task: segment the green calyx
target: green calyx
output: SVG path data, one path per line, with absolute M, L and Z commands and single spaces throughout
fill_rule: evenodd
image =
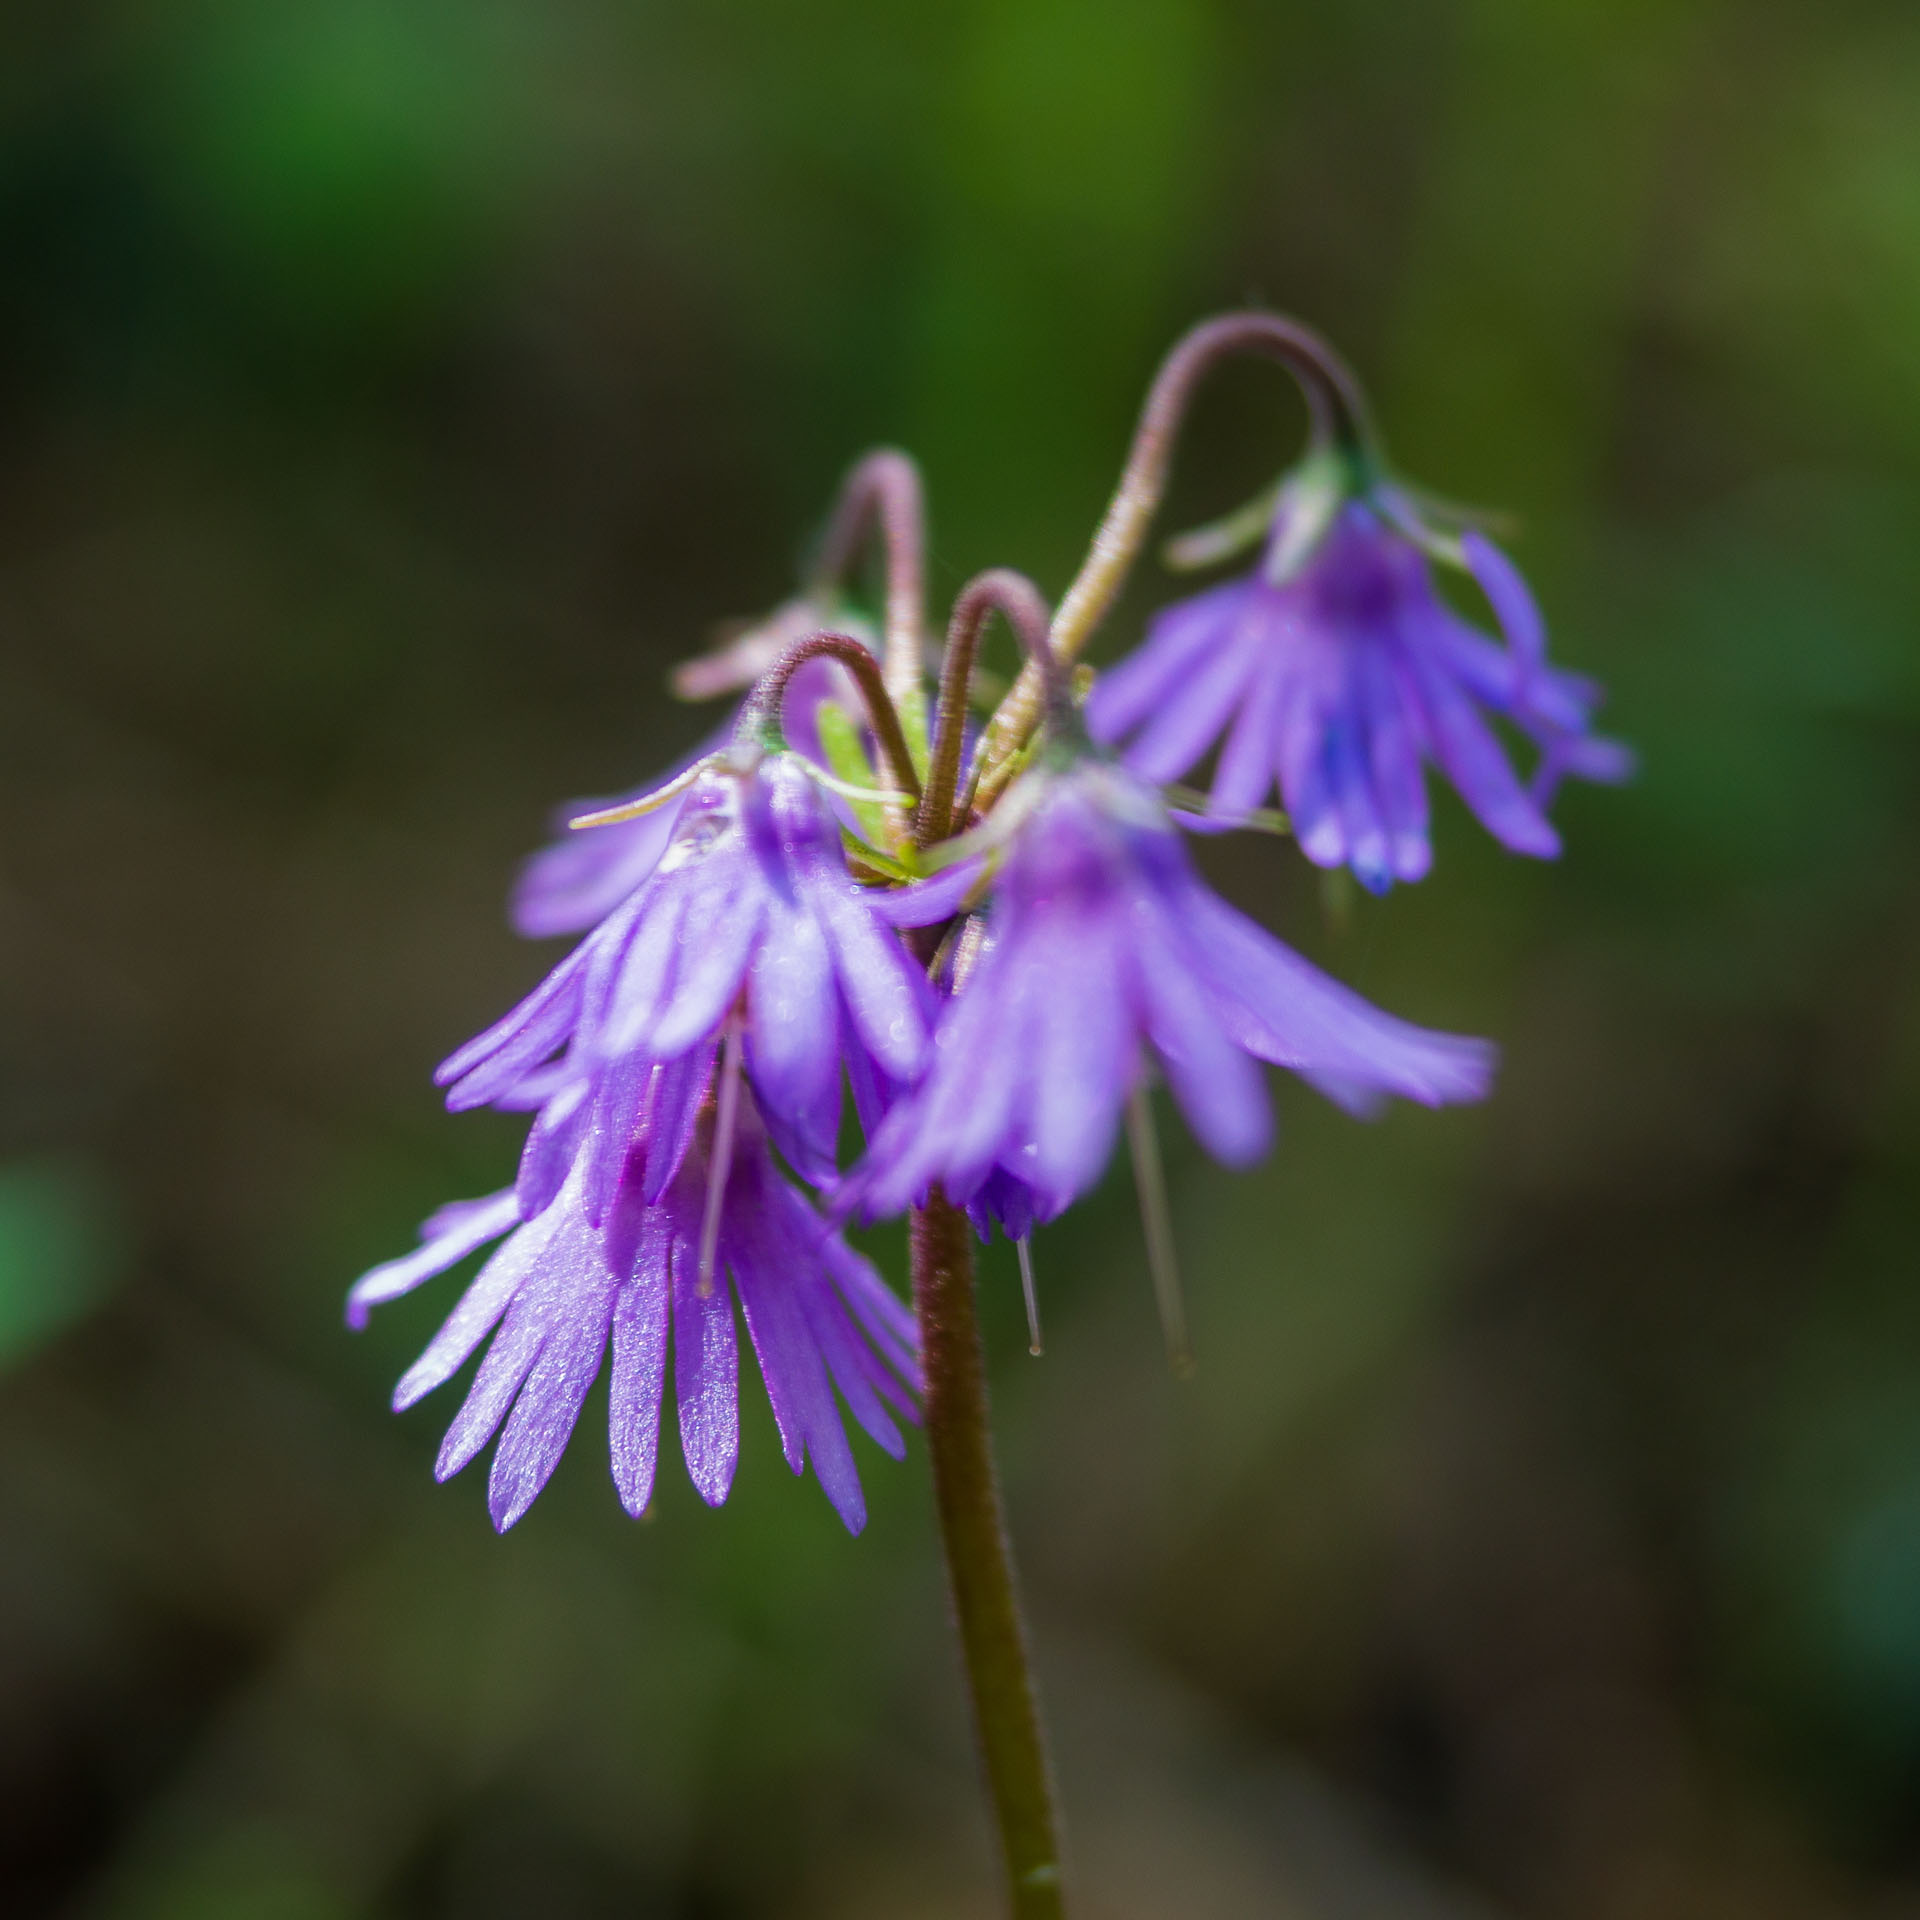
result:
M 1314 554 L 1341 509 L 1350 500 L 1375 496 L 1386 484 L 1384 467 L 1372 448 L 1358 439 L 1334 441 L 1316 447 L 1261 494 L 1218 520 L 1174 537 L 1162 549 L 1163 562 L 1179 571 L 1215 566 L 1262 542 L 1273 541 L 1262 572 L 1271 585 L 1280 585 L 1296 576 Z

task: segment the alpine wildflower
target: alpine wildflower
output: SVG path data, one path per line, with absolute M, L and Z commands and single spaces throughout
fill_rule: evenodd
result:
M 1427 549 L 1408 533 L 1406 520 L 1361 497 L 1339 504 L 1327 525 L 1301 533 L 1312 510 L 1294 495 L 1282 501 L 1259 569 L 1160 612 L 1140 649 L 1101 676 L 1088 702 L 1088 724 L 1097 739 L 1121 745 L 1133 771 L 1154 784 L 1183 779 L 1218 745 L 1209 810 L 1226 819 L 1250 815 L 1277 786 L 1291 828 L 1307 858 L 1322 867 L 1347 866 L 1370 891 L 1422 878 L 1432 864 L 1425 766 L 1437 766 L 1488 831 L 1512 852 L 1555 857 L 1562 844 L 1545 811 L 1561 776 L 1617 782 L 1632 770 L 1626 749 L 1589 731 L 1601 694 L 1594 682 L 1546 663 L 1540 614 L 1518 571 L 1492 541 L 1471 528 L 1457 539 L 1457 555 L 1501 617 L 1504 647 L 1450 609 L 1437 591 Z M 1534 741 L 1542 756 L 1532 784 L 1522 783 L 1485 714 L 1499 714 Z

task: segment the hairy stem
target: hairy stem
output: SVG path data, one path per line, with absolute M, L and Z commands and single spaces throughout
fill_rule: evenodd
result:
M 944 1550 L 975 1720 L 1009 1881 L 1013 1920 L 1060 1920 L 1065 1910 L 1053 1793 L 991 1449 L 984 1359 L 975 1310 L 970 1234 L 964 1216 L 937 1187 L 911 1218 L 912 1276 L 925 1382 L 925 1426 Z
M 884 675 L 888 693 L 898 707 L 920 692 L 922 674 L 925 530 L 924 493 L 917 465 L 907 453 L 883 447 L 864 456 L 848 474 L 822 539 L 813 571 L 816 586 L 824 587 L 845 578 L 871 529 L 877 522 L 885 555 Z
M 1282 315 L 1243 311 L 1220 316 L 1192 328 L 1164 358 L 1145 401 L 1121 479 L 1080 570 L 1059 607 L 1052 625 L 1053 652 L 1069 663 L 1081 651 L 1123 587 L 1163 497 L 1177 433 L 1201 379 L 1221 360 L 1245 352 L 1276 360 L 1295 374 L 1308 403 L 1314 445 L 1361 444 L 1369 439 L 1365 402 L 1358 383 L 1336 351 L 1315 332 Z M 1008 764 L 1041 715 L 1045 692 L 1038 669 L 1029 662 L 993 718 L 983 747 L 981 797 L 988 801 L 1006 782 Z
M 886 759 L 899 790 L 916 807 L 921 799 L 920 783 L 895 706 L 884 684 L 881 671 L 868 650 L 852 636 L 821 632 L 793 644 L 764 676 L 743 707 L 736 728 L 736 739 L 753 737 L 770 721 L 777 721 L 793 675 L 811 659 L 833 658 L 850 672 L 862 695 L 872 731 Z
M 915 827 L 915 840 L 922 848 L 947 837 L 953 828 L 970 684 L 979 641 L 989 618 L 996 610 L 1005 616 L 1029 659 L 1044 659 L 1050 618 L 1044 597 L 1026 576 L 1010 569 L 991 569 L 972 578 L 956 599 L 949 623 L 929 775 Z

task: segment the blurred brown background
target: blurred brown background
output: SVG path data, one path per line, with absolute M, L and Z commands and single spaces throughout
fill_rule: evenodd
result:
M 0 1911 L 124 1920 L 988 1915 L 995 1897 L 918 1454 L 861 1457 L 875 1518 L 857 1543 L 781 1467 L 756 1383 L 736 1497 L 709 1514 L 673 1467 L 649 1525 L 620 1517 L 593 1406 L 555 1483 L 511 1538 L 491 1536 L 476 1473 L 439 1490 L 428 1472 L 451 1394 L 395 1420 L 385 1395 L 453 1296 L 446 1281 L 347 1337 L 341 1292 L 443 1199 L 501 1183 L 519 1126 L 441 1113 L 427 1073 L 546 963 L 505 931 L 503 888 L 557 799 L 640 780 L 710 724 L 662 694 L 666 664 L 780 595 L 844 465 L 876 439 L 911 445 L 929 473 L 939 591 L 998 561 L 1062 589 L 1105 497 L 1153 357 L 1192 318 L 1255 296 L 1330 330 L 1370 382 L 1402 469 L 1453 496 L 1514 505 L 1562 660 L 1601 675 L 1645 766 L 1630 790 L 1568 792 L 1562 864 L 1509 861 L 1448 801 L 1433 879 L 1328 925 L 1311 873 L 1273 841 L 1208 849 L 1233 894 L 1395 1011 L 1500 1037 L 1507 1068 L 1490 1108 L 1354 1126 L 1289 1084 L 1281 1152 L 1248 1179 L 1169 1146 L 1202 1373 L 1168 1380 L 1124 1174 L 1037 1243 L 1051 1351 L 1026 1360 L 1010 1263 L 985 1266 L 1003 1445 L 1089 1915 L 1768 1920 L 1920 1914 L 1920 540 L 1920 16 L 1901 0 L 1358 0 L 1336 7 L 1234 0 L 710 0 L 106 0 L 0 16 Z M 1281 382 L 1250 368 L 1208 389 L 1167 526 L 1222 510 L 1271 477 L 1299 429 Z M 1175 584 L 1148 567 L 1107 648 Z

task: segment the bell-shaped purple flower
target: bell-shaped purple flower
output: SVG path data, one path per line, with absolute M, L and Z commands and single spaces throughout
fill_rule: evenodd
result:
M 530 939 L 586 931 L 596 925 L 653 872 L 670 844 L 686 799 L 680 794 L 655 810 L 632 819 L 569 832 L 525 860 L 510 898 L 509 917 L 515 931 Z M 685 662 L 674 677 L 683 698 L 703 700 L 750 685 L 793 643 L 825 625 L 871 644 L 866 624 L 842 606 L 795 600 L 713 653 Z M 858 692 L 845 668 L 833 660 L 821 659 L 807 662 L 789 682 L 783 703 L 783 725 L 790 747 L 821 767 L 829 763 L 821 738 L 821 709 L 831 703 L 852 717 L 863 712 Z M 621 795 L 577 802 L 560 810 L 559 824 L 587 813 L 613 809 L 675 780 L 723 748 L 732 730 L 732 720 L 662 778 Z
M 671 842 L 687 798 L 682 793 L 652 811 L 635 818 L 564 834 L 524 862 L 509 899 L 509 918 L 515 932 L 532 939 L 583 932 L 598 924 L 653 873 Z M 614 808 L 640 798 L 662 783 L 653 782 L 622 795 L 575 801 L 560 809 L 555 824 L 563 829 L 570 818 Z M 675 779 L 722 743 L 715 740 L 676 766 L 666 778 Z
M 846 867 L 833 814 L 797 756 L 776 752 L 745 773 L 714 769 L 702 774 L 684 798 L 668 847 L 650 876 L 510 1014 L 442 1064 L 437 1076 L 455 1110 L 509 1100 L 524 1078 L 564 1049 L 570 1072 L 584 1078 L 589 1113 L 580 1122 L 616 1144 L 630 1136 L 658 1065 L 690 1059 L 737 1016 L 743 1027 L 747 1071 L 776 1142 L 804 1178 L 823 1185 L 833 1180 L 845 1071 L 895 1088 L 917 1079 L 925 1058 L 933 1009 L 926 980 Z M 619 1161 L 608 1158 L 588 1200 L 593 1219 L 602 1219 Z
M 1457 550 L 1497 613 L 1509 644 L 1499 646 L 1443 604 L 1421 545 L 1369 498 L 1348 498 L 1324 526 L 1302 523 L 1315 507 L 1305 491 L 1281 508 L 1262 569 L 1162 611 L 1140 650 L 1100 676 L 1087 702 L 1087 724 L 1097 740 L 1124 744 L 1126 763 L 1150 783 L 1180 780 L 1219 744 L 1210 805 L 1217 815 L 1245 816 L 1277 785 L 1301 849 L 1321 867 L 1348 866 L 1372 891 L 1424 876 L 1431 862 L 1425 764 L 1436 764 L 1488 830 L 1513 852 L 1551 858 L 1561 843 L 1544 810 L 1562 776 L 1617 782 L 1632 771 L 1628 750 L 1589 731 L 1601 695 L 1594 683 L 1546 664 L 1541 616 L 1519 573 L 1489 540 L 1468 531 Z M 1530 787 L 1521 782 L 1482 710 L 1502 715 L 1541 747 L 1541 763 Z
M 1159 799 L 1119 766 L 1087 760 L 1062 771 L 1034 770 L 1006 799 L 1011 823 L 988 905 L 985 950 L 940 1020 L 925 1081 L 885 1118 L 864 1164 L 848 1178 L 845 1201 L 871 1216 L 903 1210 L 937 1182 L 964 1207 L 1004 1175 L 1026 1185 L 1042 1220 L 1056 1215 L 1100 1176 L 1128 1094 L 1153 1058 L 1202 1144 L 1231 1165 L 1255 1161 L 1269 1145 L 1272 1119 L 1258 1062 L 1287 1066 L 1351 1109 L 1395 1093 L 1433 1105 L 1483 1097 L 1495 1059 L 1489 1043 L 1423 1030 L 1385 1014 L 1325 975 L 1220 900 L 1199 879 Z M 926 883 L 923 906 L 904 894 L 891 909 L 902 924 L 950 913 L 969 876 L 959 870 Z
M 996 1225 L 1008 1240 L 1024 1241 L 1036 1226 L 1058 1210 L 1045 1208 L 1026 1181 L 997 1166 L 966 1201 L 964 1209 L 980 1240 L 989 1243 Z M 977 890 L 978 862 L 969 862 L 949 870 L 946 877 L 876 897 L 876 911 L 904 926 L 927 926 L 951 918 L 967 894 Z M 971 915 L 961 936 L 949 944 L 945 963 L 934 976 L 932 985 L 943 1006 L 948 1005 L 970 975 L 983 950 L 984 919 Z M 875 1139 L 889 1113 L 911 1090 L 866 1071 L 852 1075 L 854 1099 L 865 1137 Z
M 596 1225 L 587 1208 L 588 1155 L 577 1150 L 561 1184 L 532 1210 L 515 1190 L 444 1208 L 427 1222 L 419 1250 L 367 1273 L 349 1294 L 348 1323 L 363 1326 L 372 1306 L 403 1295 L 490 1241 L 505 1237 L 393 1395 L 397 1412 L 446 1382 L 490 1336 L 492 1341 L 442 1446 L 435 1473 L 443 1481 L 465 1466 L 499 1432 L 489 1480 L 489 1512 L 502 1532 L 522 1516 L 553 1472 L 576 1424 L 587 1392 L 611 1351 L 609 1434 L 613 1476 L 624 1508 L 637 1517 L 652 1497 L 670 1337 L 681 1447 L 694 1485 L 709 1505 L 726 1499 L 739 1455 L 737 1295 L 790 1468 L 800 1474 L 809 1460 L 834 1509 L 852 1532 L 864 1525 L 865 1503 L 834 1389 L 865 1432 L 897 1458 L 905 1445 L 889 1409 L 915 1419 L 912 1314 L 779 1173 L 748 1098 L 738 1109 L 719 1207 L 711 1285 L 701 1286 L 699 1255 L 713 1169 L 710 1106 L 661 1193 L 650 1198 L 637 1152 L 628 1164 L 607 1217 Z

